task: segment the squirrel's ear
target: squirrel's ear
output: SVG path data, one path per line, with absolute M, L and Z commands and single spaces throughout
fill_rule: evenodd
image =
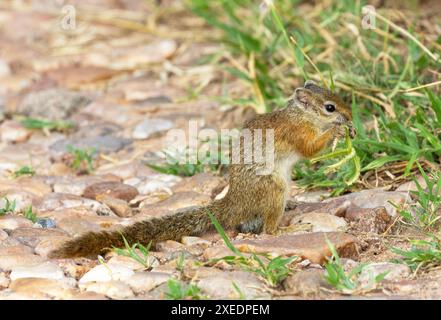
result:
M 311 94 L 310 90 L 300 87 L 301 88 L 297 88 L 294 93 L 294 99 L 297 103 L 298 104 L 304 107 L 307 107 L 309 104 L 310 98 L 309 98 Z

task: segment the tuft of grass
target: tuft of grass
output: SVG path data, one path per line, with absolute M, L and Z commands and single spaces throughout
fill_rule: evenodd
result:
M 13 172 L 13 177 L 16 178 L 21 176 L 26 175 L 34 176 L 36 173 L 34 169 L 30 166 L 22 166 L 21 168 Z
M 93 162 L 93 158 L 96 153 L 97 153 L 96 148 L 92 148 L 86 149 L 76 148 L 72 145 L 68 145 L 67 147 L 67 151 L 73 156 L 73 160 L 71 166 L 73 169 L 78 170 L 84 170 L 88 173 L 92 172 L 94 169 Z
M 391 248 L 391 251 L 401 256 L 400 262 L 403 262 L 409 266 L 413 270 L 415 275 L 419 270 L 425 270 L 441 265 L 441 241 L 438 237 L 434 235 L 430 235 L 430 240 L 409 240 L 412 246 L 410 250 L 406 251 L 395 247 Z
M 0 216 L 5 215 L 9 213 L 13 213 L 15 211 L 16 207 L 16 202 L 15 198 L 12 202 L 6 197 L 4 198 L 5 202 L 5 206 L 2 208 L 0 208 Z
M 151 241 L 146 247 L 139 243 L 135 243 L 131 247 L 123 235 L 121 233 L 121 235 L 123 239 L 125 248 L 124 249 L 120 248 L 113 247 L 113 249 L 118 255 L 125 256 L 131 258 L 136 261 L 142 265 L 147 269 L 151 268 L 150 262 L 151 263 L 149 254 L 151 246 Z M 139 254 L 137 250 L 140 250 L 138 251 L 142 254 Z
M 33 212 L 33 209 L 31 204 L 30 206 L 25 209 L 23 213 L 23 216 L 28 219 L 34 223 L 36 223 L 38 219 L 36 213 Z
M 423 188 L 417 180 L 418 179 L 412 178 L 417 188 L 417 191 L 410 191 L 416 198 L 416 203 L 411 204 L 404 207 L 393 203 L 391 203 L 397 210 L 404 222 L 425 231 L 435 229 L 440 218 L 440 216 L 438 212 L 441 207 L 441 197 L 440 193 L 441 185 L 441 175 L 439 171 L 432 172 L 429 177 L 419 163 L 417 163 L 420 172 L 426 184 L 426 188 Z
M 224 230 L 214 215 L 209 212 L 207 212 L 213 224 L 223 240 L 225 244 L 235 255 L 212 260 L 211 263 L 220 261 L 224 261 L 231 265 L 238 265 L 246 271 L 255 273 L 265 281 L 270 287 L 278 287 L 284 279 L 292 272 L 289 265 L 299 258 L 295 256 L 286 258 L 279 256 L 272 258 L 267 255 L 252 253 L 250 258 L 245 257 L 231 242 Z
M 361 286 L 359 279 L 361 273 L 368 264 L 360 264 L 348 272 L 346 272 L 335 247 L 327 238 L 326 240 L 327 244 L 331 251 L 332 255 L 331 257 L 325 265 L 325 280 L 334 288 L 338 291 L 344 294 L 351 294 L 369 291 L 376 288 L 376 285 L 384 279 L 388 272 L 382 273 L 372 279 L 367 287 Z
M 26 118 L 21 121 L 21 123 L 25 128 L 30 129 L 39 129 L 47 132 L 52 131 L 59 131 L 64 132 L 74 127 L 74 123 L 70 121 L 56 120 L 54 121 L 50 120 L 46 120 L 31 118 Z
M 164 151 L 166 158 L 166 164 L 162 165 L 157 165 L 150 163 L 145 164 L 152 169 L 156 171 L 164 174 L 168 174 L 187 177 L 192 176 L 198 173 L 209 171 L 215 171 L 219 168 L 220 164 L 212 163 L 211 164 L 209 155 L 197 154 L 197 159 L 196 163 L 191 163 L 187 160 L 184 162 L 178 158 L 184 157 L 188 159 L 190 150 L 186 150 L 184 155 L 176 154 L 176 151 L 172 152 L 168 150 Z M 216 155 L 217 162 L 220 163 L 222 155 L 220 151 Z M 205 140 L 204 143 L 208 143 Z
M 168 290 L 165 293 L 166 298 L 170 300 L 199 300 L 204 299 L 199 288 L 195 284 L 189 283 L 191 284 L 186 284 L 178 280 L 172 278 L 167 281 L 167 286 Z

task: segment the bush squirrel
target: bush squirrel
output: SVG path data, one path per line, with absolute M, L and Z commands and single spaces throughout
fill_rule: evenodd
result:
M 105 253 L 115 247 L 124 247 L 122 234 L 130 245 L 138 242 L 144 245 L 167 240 L 180 241 L 182 236 L 199 235 L 214 228 L 207 212 L 211 212 L 225 229 L 236 228 L 243 232 L 263 233 L 274 234 L 278 229 L 278 223 L 284 212 L 291 178 L 292 167 L 298 160 L 311 157 L 321 151 L 331 142 L 345 136 L 345 127 L 349 127 L 352 138 L 355 133 L 352 126 L 351 109 L 338 96 L 308 80 L 303 87 L 297 88 L 289 100 L 286 107 L 266 114 L 260 114 L 245 124 L 243 128 L 254 129 L 274 129 L 274 170 L 268 175 L 257 175 L 258 164 L 234 164 L 230 166 L 229 189 L 225 197 L 204 207 L 187 210 L 157 218 L 151 218 L 123 228 L 119 231 L 90 232 L 71 240 L 49 253 L 50 258 L 66 258 L 88 256 Z M 241 143 L 241 155 L 243 147 Z

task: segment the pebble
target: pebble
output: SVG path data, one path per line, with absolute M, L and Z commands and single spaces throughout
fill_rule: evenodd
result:
M 123 281 L 128 284 L 131 288 L 135 294 L 141 294 L 146 293 L 150 291 L 156 287 L 168 281 L 171 277 L 171 275 L 165 273 L 157 272 L 137 272 L 130 277 Z
M 246 299 L 262 299 L 269 298 L 269 294 L 265 290 L 264 284 L 252 273 L 240 271 L 226 271 L 224 272 L 214 272 L 206 277 L 199 280 L 197 284 L 200 289 L 211 299 L 237 299 L 241 298 L 238 293 L 233 284 L 235 284 L 240 290 Z
M 101 183 L 96 183 L 89 186 L 84 190 L 83 197 L 91 199 L 95 199 L 99 196 L 108 196 L 116 199 L 120 199 L 128 202 L 134 198 L 139 194 L 138 189 L 130 185 L 118 182 L 99 182 Z
M 344 219 L 330 214 L 317 212 L 312 212 L 314 213 L 309 213 L 300 215 L 292 219 L 290 224 L 309 224 L 312 228 L 311 232 L 322 232 L 345 231 L 347 228 L 347 223 Z
M 385 232 L 392 223 L 392 218 L 387 212 L 385 206 L 375 208 L 371 209 L 367 209 L 356 207 L 351 207 L 347 209 L 345 217 L 347 220 L 352 222 L 351 227 L 355 230 L 362 232 L 366 232 L 370 233 L 381 234 Z
M 48 89 L 40 91 L 32 92 L 26 95 L 17 107 L 17 113 L 30 117 L 54 120 L 65 120 L 73 114 L 90 103 L 90 99 L 82 95 L 75 92 L 62 89 Z
M 324 271 L 317 269 L 308 269 L 295 272 L 287 277 L 283 282 L 283 287 L 289 294 L 298 295 L 303 297 L 307 297 L 316 296 L 320 294 L 322 288 L 332 289 L 330 285 L 325 281 L 324 276 Z
M 163 119 L 156 118 L 158 119 L 145 119 L 136 126 L 133 131 L 132 136 L 133 139 L 147 139 L 159 133 L 166 131 L 174 127 L 173 122 Z
M 353 257 L 358 255 L 357 248 L 357 240 L 354 236 L 340 232 L 315 232 L 317 233 L 295 234 L 286 234 L 278 237 L 268 236 L 258 239 L 250 239 L 233 241 L 233 244 L 242 252 L 268 253 L 277 255 L 298 256 L 302 259 L 307 259 L 314 263 L 322 264 L 326 262 L 326 257 L 330 257 L 331 253 L 326 241 L 326 237 L 335 246 L 337 251 L 341 257 Z M 231 255 L 231 251 L 224 246 L 216 246 L 205 249 L 204 257 L 208 259 L 219 258 L 227 255 Z
M 160 191 L 165 190 L 169 191 L 172 186 L 183 178 L 177 177 L 179 176 L 160 174 L 156 174 L 145 178 L 139 179 L 141 178 L 131 178 L 124 181 L 124 183 L 131 185 L 137 188 L 140 194 L 144 194 L 144 195 Z
M 33 225 L 32 221 L 21 216 L 14 215 L 8 214 L 9 215 L 0 216 L 0 228 L 3 229 L 13 230 L 19 228 L 21 228 L 32 227 Z
M 114 136 L 101 136 L 85 138 L 81 140 L 66 139 L 62 139 L 57 141 L 50 146 L 50 150 L 59 153 L 63 154 L 67 153 L 67 149 L 69 145 L 77 149 L 83 149 L 90 150 L 95 149 L 97 153 L 108 153 L 117 152 L 123 149 L 133 142 L 129 139 L 121 138 Z
M 80 278 L 79 283 L 83 284 L 87 282 L 106 282 L 114 280 L 124 280 L 132 276 L 134 272 L 131 268 L 118 264 L 105 263 L 107 264 L 102 264 L 98 265 L 90 270 Z
M 10 279 L 13 280 L 24 278 L 43 278 L 48 279 L 59 280 L 64 278 L 64 274 L 62 270 L 55 264 L 50 262 L 44 262 L 39 264 L 26 266 L 20 266 L 12 268 L 11 274 L 10 275 Z
M 373 279 L 385 272 L 388 272 L 384 279 L 390 281 L 399 281 L 404 279 L 410 276 L 411 272 L 410 268 L 406 265 L 402 264 L 398 264 L 387 262 L 382 262 L 378 263 L 372 263 L 367 265 L 362 271 L 358 279 L 363 287 L 367 287 L 374 284 Z
M 77 292 L 75 279 L 71 278 L 66 278 L 59 280 L 39 278 L 21 278 L 10 282 L 9 288 L 12 292 L 20 294 L 27 298 L 40 299 L 54 298 L 59 299 L 69 299 L 74 296 Z
M 1 124 L 0 129 L 0 137 L 1 141 L 8 143 L 20 143 L 24 142 L 28 140 L 32 134 L 32 132 L 24 127 L 23 125 L 15 121 L 11 120 L 7 120 Z
M 113 281 L 101 282 L 94 282 L 80 283 L 79 286 L 80 289 L 89 292 L 93 292 L 104 295 L 112 299 L 126 299 L 130 298 L 134 296 L 133 292 L 129 285 L 123 282 L 119 281 L 111 280 Z
M 44 262 L 46 260 L 42 257 L 37 255 L 31 254 L 9 254 L 7 255 L 0 255 L 0 269 L 2 269 L 5 271 L 9 271 L 16 267 L 36 264 Z
M 104 195 L 98 195 L 94 198 L 102 203 L 108 206 L 117 216 L 122 217 L 129 217 L 133 215 L 132 209 L 131 208 L 125 200 L 114 198 L 110 196 Z

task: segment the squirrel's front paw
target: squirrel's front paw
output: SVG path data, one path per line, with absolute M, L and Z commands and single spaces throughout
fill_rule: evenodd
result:
M 346 135 L 346 128 L 347 126 L 343 124 L 339 124 L 334 127 L 334 129 L 335 137 L 333 138 L 337 139 L 344 138 Z

